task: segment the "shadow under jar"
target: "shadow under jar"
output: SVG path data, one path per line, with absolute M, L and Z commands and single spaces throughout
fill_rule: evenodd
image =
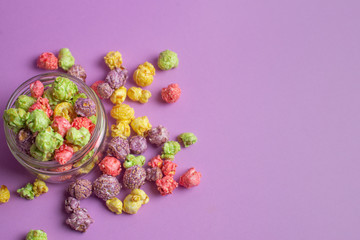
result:
M 53 73 L 40 74 L 31 78 L 18 87 L 11 96 L 7 104 L 6 109 L 15 108 L 15 102 L 20 95 L 26 95 L 30 96 L 30 84 L 38 80 L 42 82 L 45 88 L 45 89 L 54 82 L 57 77 L 64 77 L 69 79 L 75 83 L 78 87 L 79 91 L 85 93 L 87 97 L 93 100 L 96 106 L 96 110 L 97 122 L 95 128 L 88 144 L 83 147 L 79 151 L 75 152 L 70 161 L 63 165 L 53 160 L 47 161 L 40 161 L 22 151 L 18 145 L 16 139 L 16 134 L 4 123 L 4 129 L 7 143 L 13 155 L 18 161 L 23 166 L 30 172 L 42 180 L 53 183 L 58 183 L 71 181 L 87 174 L 94 168 L 101 156 L 100 156 L 104 149 L 107 129 L 107 117 L 103 105 L 93 90 L 89 87 L 81 80 L 68 74 L 55 72 Z

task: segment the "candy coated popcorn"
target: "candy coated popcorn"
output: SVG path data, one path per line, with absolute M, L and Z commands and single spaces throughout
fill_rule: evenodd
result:
M 58 60 L 59 66 L 66 71 L 67 71 L 74 65 L 75 61 L 75 60 L 70 51 L 68 48 L 63 48 L 59 50 Z
M 35 98 L 37 98 L 43 95 L 44 90 L 44 86 L 41 81 L 38 80 L 30 84 L 30 88 L 31 96 Z
M 78 98 L 75 103 L 75 106 L 74 104 L 76 114 L 82 117 L 88 117 L 96 114 L 96 106 L 93 100 L 88 98 Z
M 64 137 L 66 133 L 71 126 L 71 125 L 67 119 L 61 116 L 55 116 L 53 121 L 51 125 L 51 126 L 55 132 L 59 133 L 62 137 Z
M 99 198 L 105 201 L 106 201 L 115 197 L 119 194 L 121 187 L 121 185 L 117 179 L 117 178 L 112 176 L 103 174 L 98 178 L 94 181 L 93 190 L 94 188 L 94 194 Z
M 73 197 L 68 197 L 65 201 L 65 209 L 66 213 L 71 213 L 80 208 L 80 201 L 77 199 Z
M 79 93 L 75 95 L 70 101 L 71 104 L 75 105 L 76 101 L 80 98 L 86 99 L 87 97 L 85 93 Z
M 164 175 L 167 176 L 174 176 L 176 171 L 177 164 L 169 160 L 165 160 L 163 165 L 161 169 Z
M 122 57 L 120 52 L 116 51 L 111 51 L 107 53 L 107 54 L 104 58 L 106 64 L 112 71 L 115 68 L 120 68 L 122 64 Z
M 117 159 L 113 157 L 109 156 L 107 156 L 99 163 L 99 167 L 101 171 L 105 174 L 109 175 L 114 176 L 114 177 L 119 175 L 121 171 L 121 162 Z
M 43 111 L 39 109 L 36 109 L 30 113 L 28 119 L 27 117 L 26 124 L 27 126 L 33 133 L 42 131 L 46 129 L 50 124 L 51 121 L 44 111 Z
M 66 224 L 67 224 L 73 229 L 80 232 L 85 232 L 94 221 L 88 213 L 88 211 L 84 208 L 78 208 L 80 209 L 76 209 L 66 220 Z
M 93 115 L 88 118 L 90 119 L 92 123 L 96 125 L 97 121 L 97 116 L 95 115 Z
M 135 87 L 131 87 L 128 91 L 127 93 L 129 98 L 134 101 L 139 101 L 140 103 L 144 103 L 148 102 L 148 101 L 151 96 L 151 92 L 147 90 L 143 90 L 140 88 Z
M 76 181 L 71 183 L 68 188 L 68 192 L 70 196 L 75 198 L 79 200 L 85 199 L 89 197 L 92 193 L 92 184 L 89 180 L 85 179 L 77 179 Z
M 108 73 L 105 79 L 105 82 L 109 84 L 109 86 L 113 89 L 117 89 L 123 86 L 128 78 L 128 71 L 124 68 L 115 68 Z
M 120 137 L 126 139 L 129 137 L 131 132 L 129 124 L 125 122 L 120 122 L 122 121 L 118 122 L 117 123 L 117 124 L 111 126 L 111 136 L 114 137 Z
M 83 127 L 81 127 L 78 131 L 76 128 L 72 127 L 67 131 L 66 138 L 66 139 L 69 143 L 83 147 L 84 146 L 89 142 L 91 136 L 89 130 Z
M 84 81 L 85 82 L 87 75 L 84 68 L 80 65 L 78 64 L 74 64 L 68 71 L 67 73 Z
M 119 121 L 127 123 L 130 123 L 135 117 L 134 118 L 135 113 L 134 109 L 129 106 L 130 105 L 124 104 L 118 104 L 113 107 L 110 113 L 113 118 Z
M 26 186 L 17 190 L 17 193 L 19 193 L 20 197 L 30 200 L 33 200 L 34 198 L 34 196 L 33 185 L 30 183 L 29 182 Z
M 122 214 L 122 210 L 123 206 L 122 201 L 117 198 L 116 197 L 111 199 L 110 199 L 106 201 L 106 204 L 109 210 L 117 214 Z
M 192 145 L 197 142 L 197 137 L 192 133 L 183 133 L 178 136 L 178 141 L 182 143 L 183 143 L 183 144 L 185 148 L 191 145 Z
M 164 88 L 162 88 L 161 95 L 162 98 L 165 102 L 170 103 L 174 103 L 179 99 L 181 94 L 181 90 L 178 85 L 179 84 L 170 84 L 168 87 Z
M 186 187 L 184 188 L 189 188 L 197 186 L 200 184 L 200 180 L 202 176 L 200 172 L 197 172 L 194 168 L 190 168 L 187 172 L 180 177 L 179 185 L 180 183 L 180 185 Z
M 163 146 L 163 151 L 161 157 L 163 159 L 168 159 L 173 160 L 176 153 L 180 151 L 181 149 L 180 144 L 178 142 L 174 141 L 167 141 Z
M 146 135 L 149 130 L 150 130 L 152 126 L 149 122 L 149 120 L 147 116 L 142 116 L 144 117 L 139 117 L 134 119 L 131 123 L 131 126 L 135 133 L 136 132 L 138 135 L 142 136 Z
M 145 169 L 139 166 L 136 165 L 129 168 L 127 168 L 124 174 L 123 179 L 123 183 L 126 188 L 133 189 L 140 188 L 145 182 L 146 177 L 146 173 Z
M 162 170 L 158 167 L 155 167 L 151 168 L 147 168 L 146 171 L 146 180 L 148 181 L 152 181 L 156 182 L 155 181 L 162 178 L 163 176 Z
M 53 93 L 53 97 L 61 101 L 65 101 L 69 100 L 78 92 L 78 88 L 76 84 L 69 79 L 64 77 L 57 77 L 54 82 L 53 84 L 53 88 L 52 93 Z
M 43 94 L 43 98 L 47 98 L 49 102 L 49 104 L 52 110 L 53 109 L 54 109 L 57 104 L 59 104 L 60 100 L 56 99 L 53 95 L 53 88 L 51 87 L 45 90 Z
M 45 182 L 38 179 L 37 178 L 33 184 L 33 189 L 35 196 L 35 197 L 39 197 L 41 195 L 48 192 L 48 188 Z
M 99 93 L 97 87 L 98 89 L 98 85 L 102 83 L 104 83 L 104 81 L 100 80 L 101 81 L 97 81 L 91 85 L 92 90 L 93 90 L 100 99 L 102 99 L 102 98 Z
M 147 62 L 143 63 L 145 64 L 140 64 L 133 74 L 133 78 L 135 82 L 137 85 L 142 87 L 149 86 L 153 81 L 155 73 L 155 69 L 153 65 L 151 63 Z
M 22 151 L 28 154 L 30 154 L 30 148 L 33 143 L 34 143 L 35 139 L 35 135 L 28 129 L 22 129 L 18 132 L 16 140 L 17 144 Z
M 47 240 L 48 238 L 47 239 L 47 234 L 42 230 L 30 230 L 27 235 L 26 238 L 26 240 Z
M 126 158 L 126 156 L 130 153 L 129 144 L 127 140 L 120 137 L 115 137 L 109 142 L 107 152 L 111 155 L 118 159 L 122 160 Z
M 92 133 L 95 128 L 95 124 L 92 123 L 91 120 L 85 117 L 78 117 L 74 119 L 71 125 L 71 127 L 73 127 L 77 129 L 78 130 L 83 127 L 89 130 L 90 134 L 92 134 Z
M 51 152 L 43 152 L 37 148 L 35 142 L 30 148 L 30 155 L 36 159 L 40 161 L 48 161 L 52 159 L 53 157 L 53 153 Z
M 56 161 L 60 164 L 63 165 L 67 163 L 72 157 L 74 153 L 74 152 L 73 148 L 65 144 L 64 144 L 59 147 L 60 148 L 55 150 L 54 159 Z
M 178 187 L 178 183 L 174 180 L 172 176 L 166 176 L 161 179 L 156 180 L 156 182 L 157 188 L 161 195 L 166 196 L 164 195 L 172 194 L 173 190 Z
M 129 143 L 130 151 L 133 153 L 137 154 L 141 154 L 145 152 L 147 148 L 147 142 L 145 138 L 141 136 L 137 135 L 130 138 Z
M 5 185 L 1 185 L 0 190 L 0 203 L 5 203 L 9 201 L 10 197 L 10 192 L 6 186 Z
M 4 111 L 3 118 L 8 127 L 12 129 L 16 134 L 20 129 L 25 127 L 25 124 L 28 120 L 29 114 L 24 110 L 20 108 L 11 108 L 9 109 Z M 43 112 L 46 117 L 46 114 L 42 111 L 40 109 L 39 111 Z
M 149 202 L 149 198 L 145 192 L 143 190 L 139 189 L 133 189 L 130 194 L 125 197 L 124 202 L 123 211 L 129 214 L 136 214 L 137 212 L 143 204 L 145 204 Z
M 114 88 L 113 90 L 108 83 L 104 82 L 105 83 L 100 83 L 97 87 L 97 91 L 99 95 L 100 95 L 102 99 L 109 99 L 113 93 L 114 92 Z
M 175 52 L 168 50 L 164 50 L 166 51 L 161 52 L 158 59 L 158 67 L 162 70 L 169 70 L 177 67 L 179 62 L 177 54 Z
M 57 149 L 62 145 L 64 140 L 62 136 L 59 134 L 53 131 L 54 130 L 50 127 L 48 127 L 48 128 L 38 133 L 38 134 L 35 139 L 35 143 L 37 148 L 41 151 L 45 153 L 49 152 L 51 153 L 56 149 Z
M 124 102 L 126 98 L 127 94 L 127 89 L 123 86 L 119 88 L 114 91 L 110 98 L 111 102 L 114 104 L 120 104 Z
M 169 133 L 167 129 L 161 125 L 158 126 L 148 131 L 148 138 L 149 142 L 157 146 L 161 146 L 161 145 L 169 140 Z
M 163 165 L 163 161 L 160 157 L 160 155 L 156 155 L 158 156 L 153 157 L 148 163 L 149 166 L 153 168 L 156 167 L 157 167 L 161 168 Z
M 43 69 L 50 70 L 54 70 L 58 69 L 58 60 L 56 56 L 53 53 L 49 52 L 45 52 L 41 54 L 37 60 L 37 67 Z
M 137 156 L 135 156 L 131 154 L 127 155 L 125 160 L 124 165 L 123 163 L 124 168 L 129 168 L 136 165 L 139 166 L 143 166 L 145 163 L 145 157 L 141 155 Z
M 20 108 L 26 111 L 29 111 L 27 110 L 31 107 L 29 106 L 32 106 L 36 101 L 37 100 L 32 97 L 25 95 L 20 95 L 17 99 L 15 103 L 15 107 L 18 108 Z
M 53 115 L 53 112 L 49 104 L 49 100 L 46 98 L 38 97 L 36 101 L 28 110 L 28 112 L 31 112 L 35 110 L 35 109 L 39 109 L 44 111 L 49 118 Z

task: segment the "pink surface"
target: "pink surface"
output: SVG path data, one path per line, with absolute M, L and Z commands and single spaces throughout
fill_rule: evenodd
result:
M 63 209 L 66 185 L 50 185 L 50 192 L 32 201 L 23 200 L 16 195 L 15 190 L 33 179 L 15 160 L 6 146 L 4 133 L 0 130 L 0 183 L 8 186 L 12 194 L 10 202 L 0 206 L 1 239 L 23 239 L 29 229 L 45 229 L 50 239 L 168 239 L 317 240 L 360 239 L 360 175 L 359 152 L 360 130 L 359 92 L 360 32 L 359 1 L 317 0 L 192 1 L 60 1 L 51 4 L 47 1 L 13 1 L 0 1 L 0 37 L 1 95 L 0 108 L 4 109 L 7 99 L 19 84 L 32 76 L 46 72 L 35 67 L 37 56 L 46 50 L 56 53 L 63 47 L 69 47 L 78 62 L 84 66 L 88 75 L 87 84 L 106 78 L 107 69 L 102 58 L 109 50 L 118 50 L 123 54 L 124 64 L 132 74 L 138 64 L 148 61 L 155 63 L 160 50 L 170 49 L 179 53 L 180 63 L 177 69 L 164 72 L 157 70 L 154 82 L 149 88 L 154 95 L 146 105 L 130 102 L 138 116 L 147 115 L 153 125 L 163 124 L 170 130 L 172 140 L 181 132 L 192 131 L 200 138 L 197 144 L 180 152 L 175 160 L 178 165 L 176 179 L 192 166 L 203 174 L 201 185 L 192 189 L 177 188 L 172 196 L 161 197 L 152 184 L 147 184 L 143 189 L 150 195 L 150 202 L 135 215 L 116 215 L 107 210 L 103 202 L 95 197 L 80 202 L 96 221 L 85 235 L 74 231 L 65 225 L 66 214 Z M 161 102 L 160 89 L 171 83 L 178 83 L 182 89 L 182 96 L 177 103 L 170 105 Z M 157 153 L 157 149 L 151 147 L 145 154 L 148 160 Z M 87 179 L 94 179 L 100 174 L 96 170 Z M 122 200 L 129 191 L 122 191 L 119 196 Z M 126 86 L 134 85 L 131 78 Z M 108 111 L 112 104 L 105 102 Z

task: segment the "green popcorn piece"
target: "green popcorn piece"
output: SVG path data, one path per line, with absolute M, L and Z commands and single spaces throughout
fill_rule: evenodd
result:
M 94 152 L 94 149 L 92 150 L 87 154 L 79 161 L 74 164 L 73 165 L 74 168 L 78 167 L 82 165 L 89 159 L 93 156 Z
M 53 87 L 52 94 L 54 98 L 60 101 L 65 101 L 69 100 L 78 92 L 78 88 L 76 84 L 67 78 L 61 77 L 57 77 L 54 82 L 53 85 Z
M 75 64 L 75 60 L 70 51 L 68 48 L 64 48 L 60 49 L 58 57 L 59 66 L 66 71 L 67 71 Z
M 28 119 L 27 117 L 26 123 L 27 127 L 34 133 L 40 131 L 38 132 L 45 130 L 49 125 L 51 121 L 50 120 L 44 111 L 39 109 L 36 109 L 30 113 Z
M 19 189 L 18 188 L 17 193 L 21 194 L 20 195 L 20 197 L 30 200 L 33 200 L 34 198 L 33 184 L 29 183 L 24 187 Z
M 20 95 L 17 99 L 15 103 L 16 108 L 20 108 L 26 111 L 28 111 L 28 110 L 36 101 L 37 100 L 32 97 L 25 95 Z
M 158 59 L 158 67 L 162 70 L 169 70 L 178 66 L 179 62 L 178 58 L 177 53 L 174 52 L 169 50 L 164 50 L 166 51 L 161 52 Z
M 47 235 L 44 231 L 40 230 L 30 230 L 27 235 L 26 238 L 26 240 L 47 240 Z
M 123 165 L 126 169 L 136 165 L 141 166 L 143 166 L 145 163 L 145 157 L 141 155 L 137 156 L 137 157 L 131 154 L 129 154 L 128 156 L 127 154 L 125 161 Z
M 167 141 L 163 146 L 163 152 L 161 156 L 162 159 L 169 159 L 173 160 L 176 153 L 180 151 L 181 149 L 181 147 L 179 143 L 175 141 Z
M 196 143 L 197 141 L 197 137 L 192 133 L 183 133 L 178 136 L 178 141 L 183 143 L 184 147 L 187 147 Z
M 86 94 L 84 93 L 80 93 L 76 95 L 70 100 L 70 103 L 74 105 L 77 99 L 82 98 L 87 98 Z
M 63 138 L 59 133 L 52 131 L 54 130 L 50 127 L 49 127 L 43 131 L 39 132 L 37 136 L 36 137 L 35 142 L 37 149 L 45 153 L 50 153 L 54 152 L 54 150 L 59 148 L 63 143 Z
M 34 143 L 30 148 L 30 155 L 36 159 L 40 161 L 48 161 L 52 159 L 53 157 L 53 153 L 51 152 L 43 152 L 37 148 L 36 144 Z
M 89 142 L 91 135 L 88 129 L 87 129 L 83 127 L 78 130 L 75 128 L 73 127 L 69 129 L 66 134 L 66 140 L 72 144 L 77 145 L 82 147 L 86 145 Z
M 92 123 L 96 125 L 97 121 L 97 116 L 95 115 L 91 115 L 93 116 L 88 117 L 91 121 Z
M 4 111 L 3 118 L 5 123 L 16 133 L 22 128 L 25 127 L 27 120 L 29 117 L 29 113 L 27 113 L 24 109 L 20 108 L 11 108 L 9 109 Z
M 46 89 L 43 94 L 43 98 L 47 98 L 49 100 L 49 104 L 52 110 L 53 110 L 58 103 L 60 103 L 60 101 L 55 98 L 54 99 L 53 92 L 53 88 L 51 87 L 47 89 Z

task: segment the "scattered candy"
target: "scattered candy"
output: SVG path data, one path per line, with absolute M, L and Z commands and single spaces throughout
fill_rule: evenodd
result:
M 75 61 L 75 60 L 70 51 L 68 48 L 63 48 L 59 50 L 58 61 L 59 65 L 63 70 L 67 71 L 74 65 Z
M 141 154 L 145 152 L 147 148 L 147 143 L 146 138 L 145 138 L 141 136 L 137 135 L 130 138 L 129 143 L 130 151 L 135 154 Z
M 200 184 L 200 180 L 202 176 L 200 172 L 197 172 L 194 168 L 190 168 L 187 172 L 180 177 L 180 179 L 179 184 L 184 187 L 187 188 L 189 188 L 197 186 Z
M 60 164 L 63 165 L 67 163 L 72 157 L 74 153 L 74 152 L 73 148 L 65 144 L 63 144 L 63 145 L 59 147 L 60 148 L 55 150 L 54 159 L 56 161 Z
M 174 141 L 167 141 L 163 146 L 163 151 L 161 157 L 163 159 L 168 159 L 173 160 L 177 152 L 179 152 L 181 149 L 180 144 L 178 142 Z
M 122 160 L 126 158 L 126 156 L 130 153 L 129 144 L 127 140 L 120 137 L 116 137 L 112 139 L 108 145 L 108 149 L 107 152 L 111 155 L 118 159 Z
M 37 178 L 33 184 L 33 189 L 35 197 L 38 197 L 43 194 L 48 192 L 48 188 L 45 182 L 39 179 L 38 180 Z
M 174 176 L 176 171 L 177 164 L 169 160 L 165 160 L 163 165 L 161 169 L 164 175 L 167 176 Z
M 160 156 L 161 155 L 156 155 L 158 156 L 153 157 L 148 163 L 149 166 L 154 168 L 155 167 L 159 167 L 160 169 L 163 165 L 163 161 Z
M 44 85 L 38 80 L 30 84 L 30 88 L 31 96 L 35 98 L 37 98 L 43 95 L 44 89 Z
M 145 169 L 137 165 L 132 167 L 126 169 L 126 170 L 123 177 L 123 183 L 126 188 L 133 189 L 140 188 L 145 182 L 146 177 L 146 173 Z
M 1 185 L 0 190 L 0 203 L 5 203 L 9 201 L 10 197 L 10 192 L 6 186 L 5 185 Z
M 183 133 L 178 136 L 178 141 L 183 144 L 185 148 L 190 146 L 191 145 L 195 144 L 197 141 L 197 137 L 192 133 Z
M 105 174 L 109 175 L 114 176 L 114 177 L 119 175 L 121 171 L 121 162 L 117 159 L 113 157 L 107 156 L 99 163 L 99 167 L 101 171 Z
M 55 116 L 53 121 L 51 125 L 51 126 L 55 132 L 59 133 L 62 137 L 64 137 L 66 133 L 71 127 L 71 125 L 67 119 L 61 116 Z
M 124 212 L 128 213 L 129 214 L 136 214 L 142 205 L 147 203 L 149 202 L 149 198 L 145 192 L 143 190 L 139 189 L 133 189 L 129 195 L 128 194 L 124 200 L 124 206 L 123 208 Z
M 65 201 L 65 209 L 66 213 L 71 213 L 80 208 L 80 201 L 77 199 L 73 197 L 68 197 Z
M 139 156 L 135 156 L 131 154 L 127 155 L 125 160 L 124 165 L 123 163 L 124 168 L 129 168 L 136 165 L 139 166 L 143 166 L 145 163 L 145 157 L 141 155 Z
M 26 186 L 17 190 L 17 193 L 19 193 L 20 197 L 30 200 L 33 200 L 35 195 L 33 189 L 33 185 L 30 183 L 29 182 Z
M 93 187 L 94 193 L 97 197 L 105 201 L 106 201 L 115 197 L 119 194 L 121 187 L 121 185 L 117 179 L 118 178 L 108 175 L 104 174 L 97 178 L 94 182 Z
M 147 116 L 142 116 L 144 117 L 139 117 L 134 119 L 131 123 L 131 126 L 135 133 L 136 133 L 141 136 L 145 136 L 149 130 L 150 130 L 152 126 L 149 122 L 149 120 Z
M 135 82 L 137 85 L 142 87 L 149 86 L 153 81 L 155 73 L 155 69 L 153 65 L 151 63 L 147 62 L 143 63 L 145 64 L 140 64 L 133 74 L 133 78 Z
M 162 170 L 158 167 L 154 167 L 150 168 L 147 168 L 146 171 L 146 179 L 147 181 L 151 181 L 155 182 L 157 180 L 162 178 L 163 176 Z
M 87 75 L 84 68 L 80 65 L 78 64 L 74 64 L 68 71 L 67 73 L 84 81 L 85 82 Z
M 115 68 L 108 73 L 105 79 L 105 82 L 109 84 L 109 86 L 113 89 L 117 89 L 123 86 L 128 78 L 128 71 L 124 68 Z
M 76 114 L 82 117 L 89 117 L 93 115 L 96 115 L 96 106 L 93 100 L 89 98 L 78 98 L 76 101 L 74 106 Z
M 179 62 L 177 54 L 175 52 L 168 50 L 164 50 L 166 51 L 161 52 L 158 59 L 158 67 L 162 70 L 169 70 L 177 67 Z
M 178 183 L 173 179 L 174 178 L 170 176 L 166 176 L 161 179 L 156 180 L 156 182 L 157 188 L 161 195 L 166 196 L 164 195 L 172 194 L 173 190 L 178 187 Z
M 114 104 L 121 104 L 125 101 L 127 94 L 127 89 L 123 86 L 119 88 L 114 91 L 110 98 L 111 102 Z
M 122 57 L 120 53 L 121 52 L 115 51 L 110 51 L 104 58 L 106 64 L 112 71 L 115 68 L 120 68 L 122 64 Z
M 17 108 L 21 108 L 26 111 L 36 102 L 36 99 L 32 97 L 25 95 L 20 95 L 17 99 L 15 103 L 15 107 Z
M 124 104 L 118 104 L 113 107 L 110 113 L 113 118 L 121 122 L 128 123 L 130 123 L 135 117 L 134 118 L 135 113 L 134 109 L 129 106 L 130 105 Z
M 97 87 L 97 91 L 101 98 L 104 99 L 109 99 L 113 93 L 114 92 L 114 88 L 113 90 L 108 83 L 104 82 L 105 83 L 100 83 Z
M 101 81 L 97 81 L 91 85 L 91 87 L 96 94 L 101 100 L 102 98 L 99 93 L 98 90 L 98 85 L 104 83 L 104 81 L 100 80 Z
M 79 200 L 85 199 L 89 197 L 92 193 L 92 184 L 89 180 L 85 179 L 77 179 L 76 181 L 70 184 L 68 188 L 68 192 L 70 196 L 75 198 Z
M 147 90 L 143 90 L 140 88 L 135 87 L 131 87 L 128 91 L 127 94 L 130 99 L 134 101 L 139 101 L 141 103 L 147 103 L 149 99 L 151 96 L 151 92 Z
M 37 62 L 37 67 L 43 69 L 50 70 L 54 70 L 58 69 L 58 60 L 56 56 L 53 53 L 49 52 L 44 52 L 38 57 Z
M 26 240 L 47 240 L 47 234 L 42 230 L 30 230 L 27 235 L 26 238 Z
M 117 198 L 116 197 L 111 199 L 110 199 L 106 201 L 106 204 L 109 210 L 117 214 L 122 214 L 122 210 L 123 206 L 122 201 Z
M 168 87 L 164 88 L 162 88 L 161 95 L 162 98 L 165 102 L 170 103 L 174 103 L 179 99 L 181 94 L 181 90 L 178 85 L 179 84 L 170 84 Z
M 66 224 L 67 224 L 73 229 L 80 232 L 85 232 L 94 221 L 88 213 L 88 211 L 84 208 L 78 208 L 80 209 L 76 209 L 66 220 Z
M 129 124 L 125 122 L 119 121 L 121 122 L 117 122 L 117 124 L 111 126 L 111 135 L 113 138 L 116 137 L 120 137 L 126 139 L 129 137 L 131 132 Z
M 149 142 L 157 146 L 160 146 L 169 140 L 169 133 L 167 129 L 161 125 L 158 126 L 148 131 L 148 138 Z

